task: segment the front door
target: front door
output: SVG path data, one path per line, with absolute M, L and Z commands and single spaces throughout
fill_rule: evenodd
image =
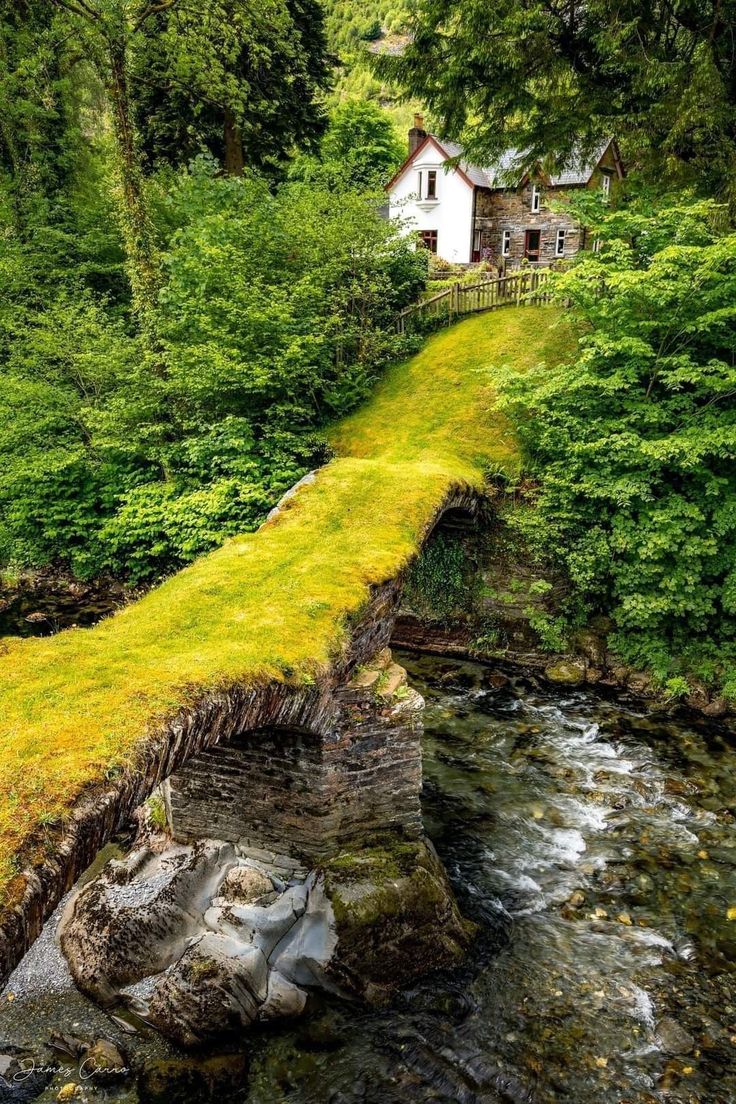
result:
M 525 255 L 526 259 L 532 262 L 540 261 L 540 249 L 541 231 L 538 229 L 527 229 L 525 233 Z

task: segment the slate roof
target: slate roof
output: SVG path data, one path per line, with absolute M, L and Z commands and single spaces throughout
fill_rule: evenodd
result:
M 472 183 L 477 186 L 493 189 L 497 189 L 510 186 L 508 175 L 523 155 L 514 149 L 505 152 L 491 165 L 482 167 L 473 164 L 463 159 L 463 147 L 455 142 L 441 139 L 434 135 L 429 136 L 446 152 L 448 159 L 460 158 L 459 166 Z M 573 158 L 567 166 L 549 178 L 551 186 L 586 185 L 610 143 L 610 139 L 603 143 L 591 159 Z M 517 182 L 522 179 L 524 174 L 520 170 L 517 176 Z M 510 180 L 513 184 L 514 178 L 513 174 Z

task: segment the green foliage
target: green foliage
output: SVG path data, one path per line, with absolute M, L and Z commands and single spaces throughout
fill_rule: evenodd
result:
M 346 179 L 352 182 L 354 186 L 379 186 L 385 183 L 404 159 L 406 154 L 405 146 L 388 114 L 376 104 L 358 100 L 348 100 L 337 106 L 330 114 L 329 125 L 322 143 L 322 157 L 325 162 L 339 167 Z
M 150 165 L 162 161 L 179 167 L 203 152 L 209 153 L 232 172 L 243 166 L 278 173 L 294 145 L 302 149 L 315 149 L 326 122 L 320 100 L 331 82 L 331 59 L 327 52 L 322 10 L 316 0 L 190 0 L 186 5 L 174 3 L 143 23 L 132 45 L 131 79 L 136 88 L 135 118 L 141 137 L 143 151 Z
M 697 183 L 709 194 L 726 195 L 736 204 L 736 54 L 731 46 L 736 15 L 735 0 L 699 0 L 673 4 L 666 0 L 627 0 L 613 5 L 607 0 L 589 0 L 584 4 L 549 5 L 541 0 L 461 0 L 449 6 L 445 0 L 419 0 L 410 24 L 412 35 L 402 56 L 381 58 L 380 74 L 400 81 L 406 91 L 422 100 L 438 117 L 442 131 L 463 140 L 468 154 L 482 165 L 508 148 L 523 151 L 518 160 L 525 166 L 571 155 L 576 145 L 592 152 L 603 136 L 615 133 L 625 142 L 629 161 L 642 162 L 670 184 L 675 175 Z
M 360 400 L 383 365 L 402 348 L 390 325 L 397 310 L 417 296 L 424 280 L 421 261 L 393 226 L 376 215 L 377 196 L 357 191 L 339 193 L 294 182 L 273 193 L 261 178 L 220 178 L 211 163 L 202 162 L 168 182 L 164 206 L 169 244 L 164 256 L 165 283 L 155 315 L 159 346 L 155 358 L 106 301 L 72 280 L 67 290 L 37 294 L 32 312 L 0 314 L 0 458 L 0 561 L 40 564 L 64 559 L 82 576 L 109 569 L 135 580 L 156 576 L 221 543 L 227 536 L 255 528 L 282 493 L 324 455 L 316 429 Z M 11 254 L 4 262 L 13 279 L 18 270 Z
M 412 565 L 407 577 L 404 594 L 409 606 L 425 618 L 444 620 L 461 609 L 469 591 L 465 576 L 466 560 L 463 548 L 459 541 L 438 535 L 430 541 Z
M 329 48 L 339 59 L 340 65 L 336 71 L 333 103 L 356 100 L 375 104 L 388 111 L 395 124 L 405 133 L 411 123 L 412 111 L 420 108 L 403 102 L 400 90 L 394 82 L 377 78 L 371 66 L 373 51 L 381 51 L 387 48 L 400 48 L 405 40 L 410 18 L 408 4 L 394 0 L 370 0 L 360 5 L 353 0 L 325 0 L 325 27 Z
M 727 679 L 736 654 L 736 244 L 736 235 L 720 230 L 721 213 L 711 202 L 682 201 L 658 208 L 641 199 L 630 208 L 599 214 L 593 233 L 602 241 L 602 252 L 584 254 L 570 270 L 556 277 L 556 294 L 569 303 L 583 333 L 579 358 L 560 367 L 521 374 L 508 368 L 497 374 L 504 407 L 513 415 L 526 450 L 529 471 L 540 480 L 536 524 L 527 528 L 544 554 L 564 564 L 578 599 L 578 612 L 611 611 L 618 627 L 613 643 L 632 663 L 649 666 L 662 681 L 685 671 Z

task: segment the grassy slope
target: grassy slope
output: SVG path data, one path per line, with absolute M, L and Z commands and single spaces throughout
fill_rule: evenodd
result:
M 516 452 L 508 429 L 496 413 L 482 367 L 511 361 L 529 364 L 562 355 L 569 348 L 570 336 L 550 308 L 511 308 L 475 318 L 433 337 L 414 359 L 391 369 L 367 405 L 334 428 L 330 437 L 338 454 L 274 521 L 255 534 L 239 537 L 188 567 L 140 600 L 92 629 L 67 631 L 51 638 L 8 642 L 0 658 L 0 890 L 6 889 L 21 850 L 37 830 L 67 809 L 86 785 L 101 781 L 113 767 L 135 760 L 135 751 L 151 725 L 206 689 L 232 681 L 299 680 L 324 670 L 344 639 L 346 618 L 365 603 L 368 585 L 391 578 L 409 558 L 451 483 L 481 484 L 484 466 L 513 466 Z

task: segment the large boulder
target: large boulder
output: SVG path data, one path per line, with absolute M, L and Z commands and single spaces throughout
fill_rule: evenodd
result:
M 69 962 L 73 977 L 79 988 L 103 1005 L 115 1002 L 121 987 L 162 971 L 180 958 L 190 940 L 202 930 L 204 913 L 224 877 L 236 861 L 235 849 L 229 844 L 209 840 L 199 842 L 191 847 L 175 846 L 160 854 L 151 848 L 135 849 L 125 859 L 108 862 L 101 875 L 82 888 L 70 904 L 60 927 L 61 946 Z
M 330 976 L 342 987 L 372 1003 L 385 1003 L 399 990 L 429 972 L 457 965 L 461 961 L 476 930 L 475 925 L 462 918 L 442 865 L 430 844 L 424 841 L 413 841 L 341 855 L 327 865 L 325 876 L 326 891 L 334 911 L 337 939 L 335 952 L 330 962 Z
M 284 881 L 256 860 L 238 853 L 231 845 L 209 840 L 186 846 L 150 840 L 123 860 L 110 862 L 95 880 L 79 892 L 61 926 L 61 944 L 79 986 L 104 1004 L 127 1000 L 137 1012 L 182 1046 L 191 1047 L 242 1034 L 255 1022 L 301 1015 L 311 990 L 322 989 L 381 1003 L 423 973 L 459 962 L 474 930 L 460 915 L 440 861 L 425 841 L 401 842 L 345 853 L 332 860 L 324 869 Z

